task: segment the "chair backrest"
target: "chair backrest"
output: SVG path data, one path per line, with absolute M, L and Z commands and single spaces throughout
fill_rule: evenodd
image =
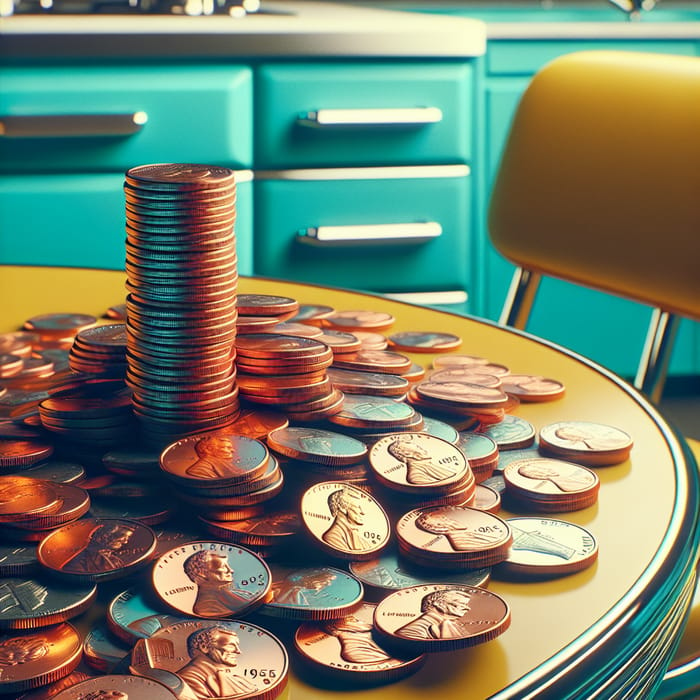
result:
M 618 51 L 584 51 L 559 57 L 539 71 L 524 94 L 515 115 L 492 192 L 489 214 L 489 232 L 494 246 L 507 258 L 522 268 L 616 294 L 677 314 L 700 319 L 700 86 L 700 58 Z

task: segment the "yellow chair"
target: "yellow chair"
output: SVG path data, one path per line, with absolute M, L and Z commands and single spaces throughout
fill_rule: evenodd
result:
M 656 404 L 661 396 L 679 317 L 700 318 L 700 58 L 631 52 L 584 51 L 557 58 L 536 74 L 518 106 L 493 187 L 488 220 L 490 238 L 498 251 L 517 266 L 500 322 L 524 330 L 542 276 L 551 276 L 652 306 L 653 311 L 645 347 L 639 351 L 640 361 L 634 385 Z M 696 596 L 683 640 L 656 697 L 672 697 L 678 689 L 700 684 L 700 596 Z M 689 441 L 696 457 L 700 457 L 700 443 Z M 697 653 L 688 650 L 687 641 L 695 639 Z

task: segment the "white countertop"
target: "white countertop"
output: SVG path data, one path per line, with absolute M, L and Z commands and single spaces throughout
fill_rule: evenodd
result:
M 263 2 L 263 12 L 239 18 L 218 15 L 193 17 L 166 15 L 15 15 L 0 19 L 0 57 L 13 58 L 104 56 L 127 57 L 255 57 L 259 56 L 417 57 L 459 58 L 482 55 L 485 51 L 486 25 L 479 20 L 301 0 L 288 2 Z

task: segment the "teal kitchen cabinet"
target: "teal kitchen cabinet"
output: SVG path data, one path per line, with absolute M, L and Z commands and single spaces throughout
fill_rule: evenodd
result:
M 241 65 L 174 65 L 162 63 L 143 66 L 83 61 L 52 64 L 0 66 L 0 118 L 3 127 L 0 142 L 0 261 L 6 264 L 32 264 L 121 269 L 124 265 L 124 225 L 123 174 L 130 166 L 161 162 L 195 162 L 228 166 L 238 173 L 236 230 L 240 273 L 252 273 L 252 106 L 252 68 Z
M 256 71 L 256 102 L 255 159 L 256 165 L 255 202 L 256 237 L 255 270 L 257 274 L 407 296 L 410 301 L 435 303 L 457 301 L 455 308 L 464 312 L 471 281 L 470 233 L 476 217 L 472 206 L 474 142 L 475 69 L 471 60 L 439 61 L 292 63 L 263 65 Z

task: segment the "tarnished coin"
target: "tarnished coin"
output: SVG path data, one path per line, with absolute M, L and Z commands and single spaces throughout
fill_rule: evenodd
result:
M 500 451 L 514 450 L 528 447 L 534 443 L 536 435 L 535 429 L 528 421 L 521 417 L 512 415 L 506 415 L 502 421 L 480 428 L 478 431 L 483 433 L 495 441 Z
M 341 466 L 355 464 L 363 460 L 367 453 L 367 446 L 362 442 L 354 438 L 332 431 L 309 427 L 290 426 L 273 430 L 268 436 L 267 443 L 270 448 L 280 454 L 293 459 L 323 464 L 330 466 Z
M 393 374 L 355 370 L 347 370 L 332 366 L 328 368 L 327 375 L 335 387 L 346 393 L 395 397 L 402 397 L 409 390 L 409 381 L 404 377 Z
M 51 683 L 71 673 L 79 663 L 82 655 L 82 637 L 70 623 L 63 623 L 37 630 L 25 631 L 11 631 L 0 634 L 0 664 L 3 671 L 0 677 L 0 694 L 16 694 L 22 691 Z
M 556 380 L 543 377 L 538 375 L 520 374 L 510 374 L 502 378 L 502 389 L 508 393 L 517 397 L 522 401 L 535 402 L 551 401 L 562 397 L 565 392 L 565 388 L 563 384 Z
M 587 530 L 579 525 L 555 519 L 531 517 L 519 517 L 506 520 L 513 531 L 513 541 L 507 559 L 499 565 L 497 571 L 528 576 L 550 577 L 570 574 L 585 569 L 594 563 L 598 555 L 598 544 L 594 536 Z
M 0 580 L 0 600 L 3 604 L 0 608 L 0 629 L 34 629 L 68 620 L 87 610 L 97 597 L 97 587 L 93 585 L 67 585 L 48 580 L 29 578 L 16 578 L 8 577 Z
M 303 624 L 297 630 L 294 637 L 294 646 L 300 661 L 314 674 L 319 673 L 329 678 L 355 686 L 367 686 L 395 681 L 416 672 L 423 664 L 426 658 L 424 654 L 399 655 L 380 646 L 372 636 L 375 605 L 363 603 L 351 613 L 323 624 Z
M 97 624 L 92 626 L 85 636 L 83 643 L 83 659 L 88 666 L 103 674 L 109 674 L 113 672 L 117 665 L 128 657 L 130 652 L 130 647 L 111 634 L 104 623 L 101 621 Z
M 250 698 L 272 700 L 281 694 L 287 683 L 289 661 L 284 645 L 268 631 L 251 623 L 237 620 L 191 620 L 173 624 L 161 630 L 148 639 L 139 640 L 132 651 L 131 672 L 147 677 L 155 668 L 176 675 L 184 684 L 184 693 L 179 697 L 208 698 Z
M 330 418 L 330 422 L 338 425 L 356 428 L 370 429 L 379 428 L 391 428 L 409 424 L 414 420 L 416 413 L 415 409 L 407 404 L 385 397 L 357 394 L 345 394 L 341 411 Z
M 460 337 L 450 333 L 425 331 L 403 331 L 392 334 L 388 336 L 389 345 L 399 350 L 411 352 L 424 352 L 428 353 L 441 352 L 448 352 L 459 347 L 462 342 Z
M 27 546 L 17 543 L 4 543 L 0 545 L 0 577 L 28 577 L 36 572 L 40 568 L 36 552 L 36 546 Z
M 382 554 L 379 558 L 365 561 L 353 561 L 348 564 L 350 572 L 362 582 L 365 588 L 365 599 L 376 601 L 380 600 L 394 590 L 425 584 L 440 583 L 452 583 L 473 586 L 486 587 L 491 575 L 491 569 L 487 567 L 477 569 L 459 570 L 437 570 L 427 567 L 412 566 L 404 559 L 399 558 L 395 552 L 389 551 Z
M 346 572 L 331 566 L 286 566 L 276 563 L 270 563 L 273 581 L 271 599 L 259 609 L 260 614 L 291 620 L 324 620 L 335 619 L 356 609 L 361 603 L 363 596 L 363 587 L 360 581 Z
M 384 437 L 373 444 L 369 452 L 369 461 L 378 480 L 387 487 L 408 493 L 420 493 L 421 491 L 438 492 L 448 491 L 468 475 L 470 468 L 466 457 L 459 448 L 443 439 L 424 433 L 398 433 Z
M 444 583 L 440 584 L 427 584 L 402 589 L 392 593 L 378 604 L 374 614 L 374 624 L 381 638 L 400 648 L 429 652 L 448 651 L 472 646 L 492 640 L 504 632 L 510 625 L 510 607 L 503 598 L 483 588 Z
M 269 456 L 266 446 L 257 439 L 228 433 L 206 432 L 181 439 L 168 446 L 161 455 L 160 464 L 166 475 L 179 483 L 194 484 L 205 481 L 208 486 L 235 484 L 249 481 L 261 475 L 267 467 Z
M 457 444 L 459 439 L 459 432 L 455 427 L 450 424 L 430 416 L 423 416 L 424 422 L 423 432 L 433 435 L 453 444 Z
M 122 641 L 129 645 L 133 645 L 138 639 L 149 637 L 162 628 L 187 618 L 183 615 L 166 612 L 154 606 L 150 596 L 145 595 L 137 586 L 124 591 L 112 599 L 107 609 L 106 618 L 106 623 L 112 633 Z
M 335 312 L 324 319 L 324 324 L 332 328 L 343 330 L 375 330 L 379 331 L 387 329 L 394 323 L 395 319 L 391 314 L 387 312 L 367 310 L 345 310 Z
M 547 425 L 539 430 L 539 450 L 545 454 L 567 458 L 573 461 L 590 466 L 604 466 L 620 463 L 628 458 L 633 445 L 632 438 L 625 432 L 615 427 L 586 421 L 565 421 Z
M 13 523 L 22 521 L 56 509 L 60 505 L 54 484 L 45 480 L 15 475 L 0 476 L 0 523 Z
M 289 320 L 306 323 L 310 325 L 321 325 L 323 320 L 335 312 L 335 308 L 325 305 L 302 303 L 294 316 Z
M 388 544 L 391 531 L 388 517 L 381 505 L 368 493 L 350 484 L 338 481 L 328 481 L 316 484 L 305 491 L 301 500 L 301 511 L 304 524 L 308 532 L 327 554 L 341 559 L 358 560 L 372 558 Z
M 104 581 L 123 577 L 146 567 L 154 554 L 156 543 L 155 534 L 151 528 L 134 520 L 118 519 L 83 518 L 54 530 L 40 542 L 37 552 L 40 563 L 54 574 L 83 581 Z
M 428 564 L 433 563 L 440 566 L 469 564 L 473 567 L 491 566 L 506 559 L 512 539 L 512 533 L 507 523 L 494 514 L 465 506 L 442 505 L 415 509 L 402 516 L 396 524 L 396 533 L 400 550 L 414 562 Z
M 168 607 L 184 614 L 207 618 L 222 618 L 242 614 L 259 606 L 265 601 L 271 586 L 271 575 L 267 564 L 253 552 L 240 546 L 214 541 L 196 541 L 177 547 L 162 555 L 154 564 L 152 578 L 156 594 Z
M 553 458 L 534 458 L 513 461 L 506 466 L 503 471 L 507 494 L 525 503 L 535 510 L 549 512 L 562 512 L 576 510 L 588 507 L 596 502 L 600 484 L 597 474 L 584 466 Z
M 174 693 L 160 682 L 142 677 L 112 673 L 94 678 L 87 679 L 60 692 L 54 696 L 55 700 L 85 700 L 93 698 L 97 700 L 172 700 L 177 697 Z

